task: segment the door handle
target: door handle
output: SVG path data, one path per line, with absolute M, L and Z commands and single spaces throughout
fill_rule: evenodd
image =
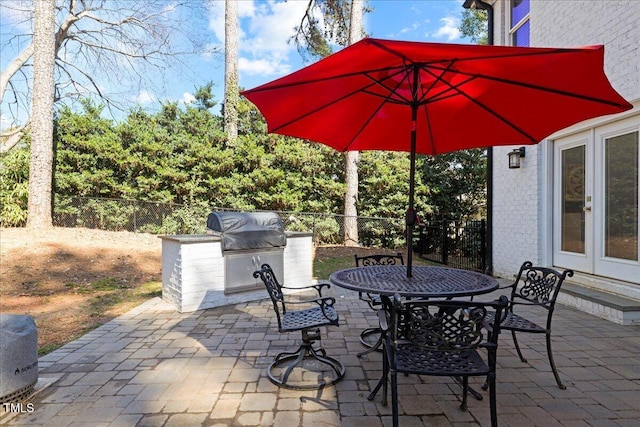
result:
M 582 208 L 583 212 L 590 212 L 591 210 L 591 206 L 586 206 Z

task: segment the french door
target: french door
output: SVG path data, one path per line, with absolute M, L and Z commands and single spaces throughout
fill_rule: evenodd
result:
M 640 284 L 640 240 L 639 236 L 640 222 L 638 211 L 640 194 L 639 183 L 640 147 L 639 143 L 640 127 L 640 117 L 635 117 L 556 140 L 554 144 L 554 194 L 553 237 L 554 265 L 588 273 L 629 281 Z

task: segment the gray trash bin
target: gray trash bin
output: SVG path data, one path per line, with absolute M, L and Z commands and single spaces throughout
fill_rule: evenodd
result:
M 6 314 L 0 313 L 0 403 L 16 403 L 24 401 L 31 393 L 38 378 L 38 361 L 37 328 L 32 317 L 26 315 Z

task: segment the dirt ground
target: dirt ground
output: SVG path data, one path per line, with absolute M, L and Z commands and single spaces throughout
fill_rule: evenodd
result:
M 22 228 L 2 228 L 0 232 L 0 312 L 32 315 L 37 323 L 39 348 L 49 351 L 75 338 L 125 312 L 147 299 L 161 294 L 161 239 L 154 235 L 78 228 L 54 228 L 47 232 L 34 233 Z M 317 248 L 316 259 L 323 259 L 351 255 L 355 249 L 341 246 Z

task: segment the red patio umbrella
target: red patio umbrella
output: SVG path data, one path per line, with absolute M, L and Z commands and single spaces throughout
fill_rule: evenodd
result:
M 432 155 L 464 149 L 506 145 L 535 144 L 559 129 L 590 118 L 624 111 L 633 107 L 612 88 L 603 70 L 604 47 L 568 48 L 532 48 L 426 43 L 366 38 L 296 72 L 242 93 L 259 108 L 266 119 L 269 132 L 317 141 L 340 151 L 359 150 L 389 150 L 410 152 L 411 161 L 409 205 L 407 213 L 407 276 L 411 277 L 412 253 L 411 239 L 415 217 L 414 212 L 415 153 Z

